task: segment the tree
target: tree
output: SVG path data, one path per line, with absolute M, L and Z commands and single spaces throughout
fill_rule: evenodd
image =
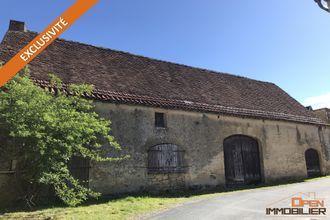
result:
M 314 0 L 318 5 L 320 8 L 330 13 L 330 0 Z M 325 4 L 326 4 L 326 6 L 324 5 Z M 324 4 L 323 3 L 324 2 Z
M 42 186 L 46 185 L 52 187 L 58 197 L 67 205 L 74 206 L 84 201 L 89 197 L 96 197 L 100 195 L 86 188 L 70 174 L 68 165 L 70 160 L 73 156 L 78 156 L 96 161 L 111 161 L 120 160 L 124 158 L 102 157 L 99 151 L 102 145 L 106 144 L 120 151 L 120 146 L 109 133 L 111 122 L 100 117 L 93 110 L 92 101 L 82 98 L 83 93 L 91 93 L 93 89 L 90 85 L 68 85 L 64 91 L 62 82 L 52 74 L 50 82 L 54 88 L 58 88 L 54 94 L 35 85 L 30 79 L 28 68 L 23 75 L 18 75 L 12 80 L 0 89 L 0 118 L 1 140 L 6 143 L 7 153 L 13 153 L 19 157 L 16 172 L 16 178 L 18 183 L 18 188 L 27 204 L 31 207 L 37 200 Z M 65 92 L 70 92 L 76 95 L 67 96 Z

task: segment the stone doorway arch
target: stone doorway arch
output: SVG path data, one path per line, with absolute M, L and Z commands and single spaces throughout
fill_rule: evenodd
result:
M 321 171 L 320 166 L 319 155 L 317 151 L 317 150 L 311 148 L 305 151 L 305 157 L 307 172 L 307 176 L 310 177 L 316 177 L 321 176 Z
M 260 163 L 259 148 L 258 143 L 255 139 L 248 136 L 242 135 L 236 135 L 228 137 L 224 141 L 224 154 L 225 168 L 226 184 L 229 185 L 243 184 L 244 185 L 252 184 L 256 184 L 261 182 L 261 168 Z

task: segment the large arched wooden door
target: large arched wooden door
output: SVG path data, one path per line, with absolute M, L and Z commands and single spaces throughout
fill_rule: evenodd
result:
M 258 144 L 256 140 L 247 136 L 240 135 L 236 135 L 225 139 L 224 144 L 224 151 L 225 169 L 226 183 L 227 185 L 238 184 L 253 184 L 261 182 L 261 175 L 260 164 L 259 151 Z
M 321 176 L 320 163 L 318 153 L 316 150 L 312 149 L 309 149 L 305 151 L 305 158 L 307 170 L 307 173 L 308 177 L 316 177 Z

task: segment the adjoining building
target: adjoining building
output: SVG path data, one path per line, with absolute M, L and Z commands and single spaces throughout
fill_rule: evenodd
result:
M 278 181 L 297 179 L 329 174 L 330 138 L 329 118 L 323 118 L 323 111 L 317 114 L 303 106 L 275 84 L 223 73 L 167 62 L 76 42 L 58 39 L 30 63 L 31 76 L 37 85 L 54 91 L 48 80 L 48 73 L 53 73 L 60 77 L 64 83 L 82 83 L 93 84 L 96 89 L 89 98 L 94 100 L 96 110 L 101 116 L 112 120 L 112 133 L 123 148 L 123 153 L 131 155 L 130 159 L 117 163 L 98 163 L 86 161 L 76 169 L 76 175 L 89 181 L 89 187 L 104 194 L 150 190 L 165 190 L 210 187 L 221 185 L 267 183 Z M 10 27 L 0 45 L 0 60 L 7 61 L 38 34 L 27 30 L 23 22 L 11 21 Z M 15 170 L 9 167 L 0 169 L 0 190 L 10 192 L 10 180 Z M 104 154 L 110 154 L 109 147 L 103 146 Z M 12 161 L 1 161 L 8 164 Z

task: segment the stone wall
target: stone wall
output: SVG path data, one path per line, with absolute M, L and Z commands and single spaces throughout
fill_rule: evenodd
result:
M 330 129 L 328 127 L 277 121 L 233 117 L 220 115 L 145 107 L 96 102 L 96 108 L 100 115 L 112 120 L 112 133 L 124 149 L 121 153 L 131 155 L 130 159 L 115 163 L 93 163 L 90 172 L 90 187 L 95 190 L 106 194 L 154 189 L 164 190 L 182 187 L 183 183 L 185 188 L 210 187 L 225 184 L 223 143 L 224 139 L 230 136 L 240 134 L 250 136 L 258 141 L 260 153 L 262 180 L 267 183 L 281 180 L 306 178 L 307 174 L 304 153 L 307 149 L 312 148 L 316 149 L 320 155 L 322 174 L 329 174 Z M 187 166 L 187 172 L 177 175 L 162 175 L 148 174 L 147 167 L 147 151 L 150 147 L 163 143 L 173 143 L 185 151 L 185 162 Z M 154 112 L 163 112 L 166 116 L 167 128 L 156 128 L 154 124 Z M 104 147 L 104 152 L 108 155 L 112 154 L 108 147 Z
M 184 175 L 180 173 L 165 173 L 163 174 L 148 174 L 147 179 L 148 184 L 147 189 L 149 191 L 158 191 L 162 190 L 163 191 L 174 190 L 178 190 L 185 189 L 185 175 Z
M 326 126 L 320 126 L 287 122 L 255 119 L 242 118 L 213 114 L 192 112 L 146 107 L 96 102 L 96 111 L 102 116 L 112 120 L 112 133 L 123 148 L 121 152 L 116 151 L 105 145 L 102 150 L 104 155 L 130 155 L 129 159 L 117 162 L 92 162 L 89 175 L 90 177 L 89 188 L 105 194 L 142 191 L 159 191 L 176 190 L 186 188 L 197 188 L 212 187 L 225 184 L 225 173 L 223 145 L 224 140 L 228 137 L 239 134 L 251 137 L 258 141 L 260 154 L 262 181 L 268 183 L 283 180 L 302 179 L 307 177 L 304 154 L 307 149 L 312 148 L 319 151 L 322 174 L 330 174 L 330 128 Z M 175 173 L 149 173 L 147 167 L 147 152 L 150 147 L 165 143 L 176 144 L 184 153 L 185 172 Z M 10 159 L 0 163 L 0 206 L 8 205 L 17 198 L 17 192 L 13 192 L 14 175 L 8 164 Z M 166 128 L 155 128 L 155 112 L 165 113 L 166 119 Z

